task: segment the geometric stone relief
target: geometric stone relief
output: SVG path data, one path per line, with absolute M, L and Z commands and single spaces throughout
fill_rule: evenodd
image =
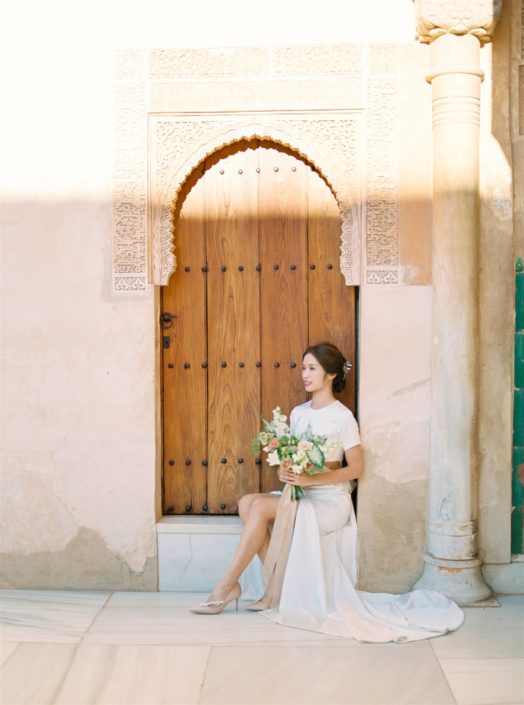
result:
M 398 284 L 399 93 L 398 48 L 394 45 L 336 45 L 324 47 L 241 48 L 220 50 L 126 49 L 115 54 L 115 152 L 113 226 L 113 291 L 122 293 L 145 292 L 149 283 L 165 284 L 175 266 L 172 214 L 178 192 L 188 175 L 206 156 L 228 144 L 243 139 L 265 138 L 291 148 L 322 175 L 337 198 L 342 220 L 340 267 L 348 284 L 359 285 L 364 270 L 366 285 Z M 254 87 L 257 76 L 280 87 L 282 78 L 301 78 L 302 97 L 307 88 L 305 81 L 329 75 L 333 92 L 322 96 L 322 109 L 297 108 L 291 96 L 285 109 L 276 109 L 269 98 L 257 112 L 235 107 L 246 91 L 234 93 L 228 111 L 191 110 L 196 95 L 207 104 L 205 80 L 231 87 L 236 79 Z M 172 90 L 166 106 L 148 111 L 148 100 L 153 90 Z M 347 92 L 347 76 L 363 85 L 361 90 Z
M 366 125 L 367 129 L 367 172 L 365 205 L 366 213 L 365 255 L 366 284 L 399 284 L 398 206 L 400 140 L 400 104 L 399 100 L 398 51 L 397 47 L 385 45 L 370 47 L 370 75 L 367 81 Z
M 267 76 L 303 77 L 316 75 L 343 76 L 349 73 L 361 73 L 362 52 L 360 45 L 347 44 L 323 46 L 311 45 L 275 47 L 269 48 L 251 47 L 216 49 L 208 51 L 197 49 L 154 49 L 149 54 L 147 65 L 147 77 L 153 80 L 224 79 L 246 77 L 257 78 Z
M 115 142 L 114 188 L 113 211 L 113 287 L 115 291 L 140 291 L 146 289 L 147 273 L 146 250 L 146 156 L 145 145 L 147 124 L 144 119 L 145 107 L 144 84 L 117 86 L 115 94 L 117 111 Z
M 361 182 L 362 160 L 358 148 L 362 141 L 361 133 L 362 117 L 359 113 L 327 114 L 257 114 L 233 114 L 175 115 L 150 116 L 150 241 L 152 245 L 151 283 L 165 285 L 176 265 L 172 214 L 175 208 L 177 196 L 186 179 L 205 158 L 225 146 L 244 139 L 268 139 L 290 148 L 319 171 L 331 188 L 338 203 L 342 221 L 340 266 L 347 284 L 360 284 L 360 259 L 358 246 L 361 238 Z

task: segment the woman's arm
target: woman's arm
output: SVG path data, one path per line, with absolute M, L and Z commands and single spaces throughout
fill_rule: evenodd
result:
M 314 486 L 328 484 L 335 484 L 359 478 L 363 470 L 363 457 L 362 446 L 359 444 L 345 451 L 345 455 L 348 465 L 347 467 L 330 470 L 313 475 L 309 475 L 306 473 L 297 474 L 290 470 L 279 469 L 279 479 L 283 482 L 294 485 L 304 486 Z

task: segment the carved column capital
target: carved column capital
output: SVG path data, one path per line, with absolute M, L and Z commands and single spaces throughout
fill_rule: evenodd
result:
M 463 35 L 469 34 L 475 36 L 482 45 L 491 40 L 494 29 L 502 8 L 502 0 L 414 0 L 416 19 L 417 38 L 422 43 L 430 43 L 444 34 Z

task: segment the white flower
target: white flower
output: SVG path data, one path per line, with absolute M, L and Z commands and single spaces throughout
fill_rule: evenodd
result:
M 286 422 L 287 418 L 287 416 L 282 414 L 281 411 L 280 407 L 276 407 L 272 412 L 273 420 L 278 423 L 282 423 Z
M 290 432 L 289 426 L 286 424 L 287 416 L 281 413 L 280 407 L 276 407 L 272 412 L 272 421 L 270 425 L 273 432 L 275 436 L 279 437 L 284 436 L 289 436 Z
M 268 454 L 267 461 L 269 465 L 274 466 L 278 465 L 280 464 L 280 460 L 277 451 L 273 451 Z
M 326 444 L 326 450 L 335 450 L 342 446 L 341 442 L 333 441 Z
M 293 464 L 291 467 L 291 468 L 295 474 L 300 474 L 304 471 L 304 467 L 302 465 L 298 464 Z
M 313 444 L 309 441 L 304 440 L 300 440 L 298 444 L 298 448 L 300 451 L 307 450 L 311 450 Z

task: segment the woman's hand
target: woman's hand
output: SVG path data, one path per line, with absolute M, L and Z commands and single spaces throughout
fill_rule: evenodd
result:
M 345 451 L 348 467 L 341 467 L 341 463 L 336 461 L 330 462 L 326 462 L 323 471 L 317 472 L 312 475 L 306 472 L 297 474 L 292 471 L 290 462 L 288 466 L 285 460 L 283 466 L 279 466 L 278 472 L 280 481 L 295 486 L 304 487 L 345 482 L 359 478 L 362 473 L 363 463 L 363 457 L 361 445 L 357 445 Z
M 291 485 L 300 486 L 304 487 L 314 483 L 314 478 L 305 472 L 298 474 L 289 469 L 283 468 L 281 465 L 279 468 L 279 477 L 280 481 Z

